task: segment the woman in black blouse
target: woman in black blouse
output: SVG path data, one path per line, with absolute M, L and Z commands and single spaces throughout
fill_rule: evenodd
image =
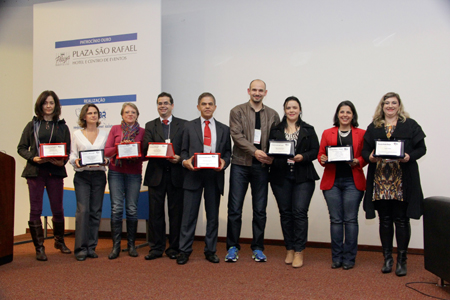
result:
M 281 225 L 287 251 L 285 263 L 290 264 L 295 268 L 303 266 L 303 251 L 307 242 L 308 224 L 308 211 L 310 203 L 315 187 L 315 181 L 319 178 L 311 161 L 316 160 L 319 149 L 319 142 L 313 126 L 302 121 L 301 116 L 301 104 L 297 97 L 291 96 L 286 99 L 283 106 L 285 114 L 280 124 L 272 128 L 270 134 L 269 139 L 274 140 L 289 140 L 294 141 L 295 147 L 295 156 L 288 158 L 276 157 L 270 167 L 269 180 L 279 208 Z

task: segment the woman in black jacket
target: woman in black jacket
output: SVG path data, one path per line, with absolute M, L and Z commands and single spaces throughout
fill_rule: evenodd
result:
M 407 251 L 410 239 L 410 218 L 419 219 L 422 215 L 423 192 L 421 188 L 419 171 L 417 160 L 426 154 L 425 134 L 419 124 L 414 120 L 410 118 L 403 105 L 399 95 L 391 92 L 384 95 L 379 102 L 374 115 L 373 121 L 368 127 L 364 136 L 364 144 L 362 152 L 362 156 L 369 164 L 367 179 L 366 193 L 364 199 L 364 208 L 367 220 L 375 218 L 375 209 L 379 213 L 379 232 L 385 261 L 381 271 L 385 273 L 391 273 L 394 261 L 392 256 L 394 232 L 394 223 L 398 254 L 395 274 L 404 277 L 407 273 Z M 374 156 L 375 140 L 404 140 L 404 157 L 396 159 L 384 159 Z
M 302 121 L 301 116 L 301 104 L 297 97 L 291 96 L 286 99 L 283 106 L 285 114 L 280 124 L 272 128 L 269 137 L 270 140 L 285 140 L 294 141 L 295 149 L 295 156 L 290 158 L 284 157 L 276 157 L 270 167 L 269 180 L 279 208 L 281 225 L 287 252 L 285 263 L 290 264 L 295 268 L 303 266 L 303 251 L 307 242 L 308 224 L 308 212 L 309 206 L 315 187 L 315 181 L 319 178 L 312 163 L 317 157 L 319 149 L 319 142 L 313 126 Z
M 53 217 L 53 226 L 55 241 L 54 245 L 56 249 L 60 249 L 62 253 L 70 254 L 71 252 L 64 243 L 64 222 L 63 199 L 63 178 L 67 176 L 65 167 L 68 157 L 41 157 L 40 152 L 40 145 L 47 143 L 66 143 L 66 155 L 70 146 L 70 132 L 64 120 L 60 120 L 61 109 L 58 96 L 52 91 L 44 91 L 39 96 L 35 104 L 35 111 L 36 115 L 26 126 L 22 134 L 18 147 L 18 154 L 28 161 L 21 177 L 26 178 L 29 189 L 30 201 L 30 213 L 29 226 L 36 252 L 36 259 L 42 261 L 46 261 L 47 257 L 45 253 L 43 230 L 41 221 L 44 187 L 46 188 L 49 199 Z

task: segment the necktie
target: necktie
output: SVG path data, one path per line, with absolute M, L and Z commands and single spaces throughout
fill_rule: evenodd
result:
M 205 120 L 204 137 L 204 145 L 209 146 L 211 146 L 211 131 L 209 125 L 210 121 L 206 120 Z
M 165 124 L 163 125 L 168 125 L 169 121 L 170 120 L 163 120 L 161 121 Z

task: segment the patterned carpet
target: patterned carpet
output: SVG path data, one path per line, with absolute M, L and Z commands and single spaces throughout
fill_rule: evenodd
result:
M 251 258 L 250 246 L 245 244 L 239 254 L 240 258 L 237 263 L 225 263 L 223 259 L 226 253 L 225 244 L 218 243 L 218 254 L 221 260 L 220 264 L 213 264 L 205 260 L 203 253 L 204 242 L 194 242 L 194 251 L 186 265 L 180 266 L 166 256 L 152 261 L 143 260 L 149 247 L 138 249 L 139 257 L 131 258 L 123 251 L 117 260 L 108 260 L 107 256 L 112 244 L 110 239 L 100 239 L 97 251 L 100 258 L 77 262 L 73 254 L 65 255 L 54 249 L 52 240 L 45 240 L 48 262 L 40 262 L 35 259 L 34 249 L 31 243 L 14 246 L 14 262 L 0 266 L 0 299 L 196 299 L 427 299 L 427 297 L 404 286 L 409 282 L 438 282 L 438 278 L 423 268 L 423 255 L 408 255 L 408 276 L 400 278 L 393 273 L 381 274 L 382 256 L 380 252 L 359 251 L 355 268 L 350 270 L 330 269 L 331 255 L 329 249 L 307 248 L 304 255 L 305 263 L 302 268 L 296 269 L 284 264 L 285 249 L 280 246 L 267 246 L 265 252 L 268 258 L 267 263 L 256 263 Z M 433 284 L 412 284 L 413 287 L 425 293 L 444 299 L 450 299 L 450 287 L 441 288 Z M 66 244 L 73 250 L 74 240 L 73 235 L 66 238 Z M 127 243 L 122 241 L 122 247 Z

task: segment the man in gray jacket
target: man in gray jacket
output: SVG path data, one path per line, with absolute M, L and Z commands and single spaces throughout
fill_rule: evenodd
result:
M 273 159 L 266 154 L 268 146 L 268 139 L 271 127 L 278 124 L 280 120 L 277 112 L 263 104 L 263 100 L 267 93 L 266 85 L 262 80 L 256 79 L 251 82 L 248 91 L 250 100 L 233 108 L 230 113 L 230 131 L 234 144 L 231 164 L 230 183 L 228 206 L 227 241 L 228 252 L 224 260 L 228 262 L 237 261 L 240 248 L 239 241 L 242 223 L 242 212 L 243 204 L 249 182 L 251 186 L 253 214 L 252 226 L 253 238 L 251 246 L 254 260 L 260 262 L 265 262 L 267 259 L 263 252 L 264 248 L 264 233 L 266 222 L 266 211 L 268 191 L 268 168 L 267 164 L 271 164 Z

